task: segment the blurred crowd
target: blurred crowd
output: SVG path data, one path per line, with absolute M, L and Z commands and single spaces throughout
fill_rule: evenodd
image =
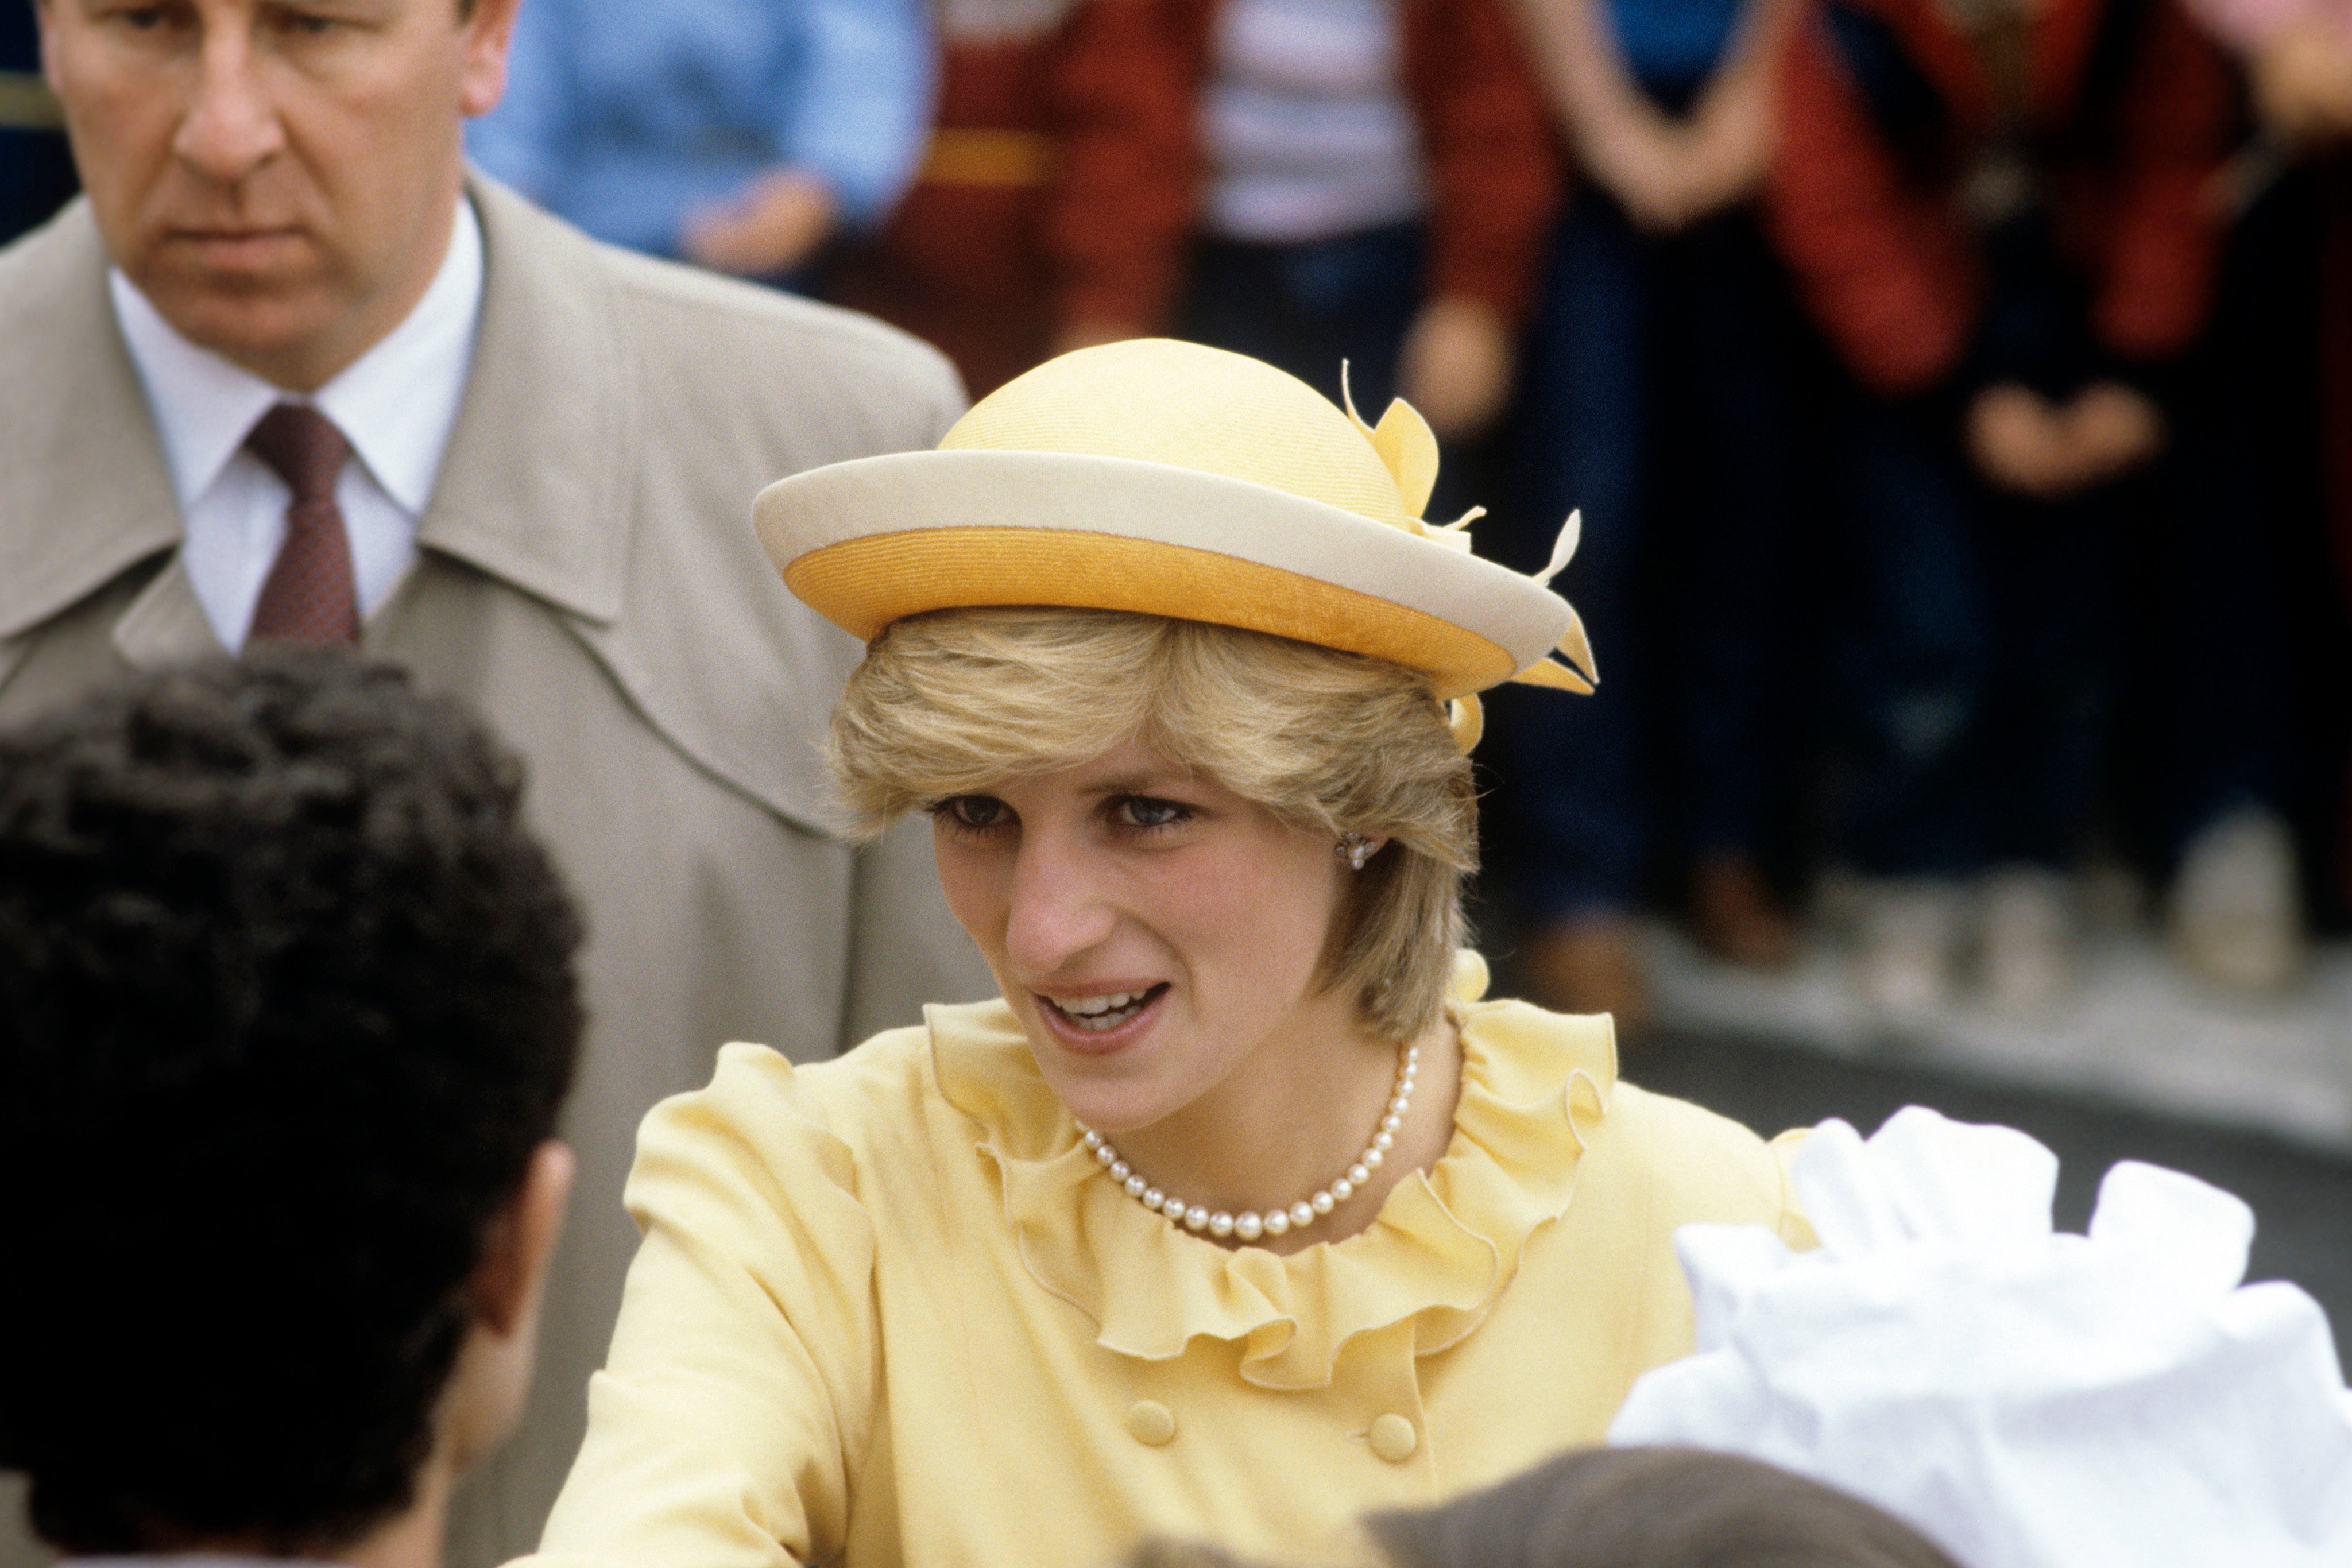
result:
M 2203 980 L 2250 995 L 2292 987 L 2315 934 L 2343 923 L 2352 875 L 2352 10 L 2338 0 L 528 0 L 504 101 L 469 133 L 476 162 L 598 237 L 869 310 L 940 346 L 977 397 L 1059 350 L 1134 335 L 1172 334 L 1265 358 L 1377 416 L 1393 394 L 1423 410 L 1447 448 L 1432 517 L 1471 511 L 1483 551 L 1536 571 L 1573 509 L 1582 547 L 1559 581 L 1588 624 L 1604 679 L 1590 701 L 1493 704 L 1485 891 L 1539 1000 L 1638 1023 L 1647 1002 L 1639 917 L 1669 910 L 1723 958 L 1767 967 L 1792 961 L 1822 876 L 1846 890 L 1859 985 L 1897 1023 L 1972 992 L 2026 1011 L 2060 1006 L 2076 977 L 2087 887 L 2128 890 Z M 62 199 L 61 162 L 18 3 L 0 40 L 0 222 L 13 234 Z

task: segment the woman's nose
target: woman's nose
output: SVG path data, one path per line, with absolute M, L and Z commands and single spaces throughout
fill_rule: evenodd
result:
M 1108 937 L 1116 924 L 1116 912 L 1105 895 L 1104 870 L 1082 843 L 1059 834 L 1026 832 L 1015 854 L 1005 940 L 1009 958 L 1033 979 L 1054 975 Z

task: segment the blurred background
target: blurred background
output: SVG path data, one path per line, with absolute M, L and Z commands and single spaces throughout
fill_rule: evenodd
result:
M 1843 1113 L 1867 1129 L 1906 1100 L 2026 1127 L 2065 1155 L 2074 1221 L 2107 1162 L 2128 1154 L 2200 1172 L 2252 1200 L 2264 1223 L 2255 1272 L 2299 1279 L 2352 1320 L 2352 0 L 525 0 L 506 101 L 470 137 L 478 164 L 600 237 L 876 313 L 938 344 L 978 397 L 1055 350 L 1141 333 L 1178 334 L 1273 360 L 1377 419 L 1392 394 L 1425 413 L 1446 453 L 1432 521 L 1467 513 L 1481 552 L 1538 571 L 1573 508 L 1581 545 L 1557 580 L 1589 628 L 1599 693 L 1496 692 L 1480 755 L 1487 818 L 1476 917 L 1502 989 L 1619 1018 L 1626 1073 L 1770 1129 Z M 0 239 L 40 223 L 74 187 L 26 0 L 0 0 Z

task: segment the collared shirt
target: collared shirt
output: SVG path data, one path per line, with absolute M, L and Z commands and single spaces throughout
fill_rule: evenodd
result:
M 930 126 L 934 42 L 925 7 L 915 0 L 699 0 L 693 5 L 649 5 L 640 0 L 533 0 L 518 13 L 506 93 L 496 110 L 468 127 L 468 152 L 484 169 L 599 239 L 652 255 L 677 256 L 682 223 L 696 208 L 734 201 L 762 172 L 785 164 L 818 176 L 830 189 L 848 226 L 870 226 L 889 210 L 912 177 Z
M 481 232 L 469 203 L 460 199 L 448 252 L 424 296 L 400 325 L 313 395 L 292 394 L 180 335 L 118 268 L 108 277 L 114 308 L 154 418 L 183 516 L 183 560 L 194 591 L 222 645 L 234 652 L 243 646 L 264 583 L 283 541 L 289 490 L 243 443 L 255 423 L 278 402 L 308 402 L 330 417 L 350 442 L 356 460 L 344 465 L 336 496 L 350 539 L 357 597 L 363 616 L 383 601 L 415 559 L 417 525 L 429 501 L 466 384 L 482 294 L 484 262 Z

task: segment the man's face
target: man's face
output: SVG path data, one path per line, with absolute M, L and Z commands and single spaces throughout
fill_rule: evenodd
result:
M 183 335 L 286 387 L 310 391 L 391 331 L 421 296 L 445 256 L 462 170 L 462 118 L 488 110 L 503 91 L 506 51 L 516 0 L 481 0 L 462 18 L 453 0 L 41 0 L 46 73 L 63 104 L 73 152 L 110 256 Z

